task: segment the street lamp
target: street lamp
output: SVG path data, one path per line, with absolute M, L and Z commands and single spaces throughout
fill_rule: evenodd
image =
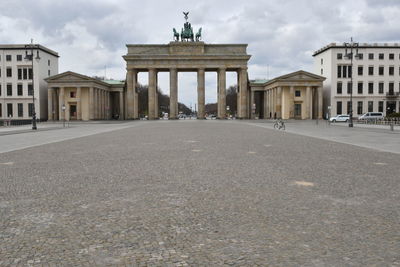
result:
M 25 45 L 25 60 L 30 60 L 32 63 L 32 111 L 32 130 L 37 130 L 36 121 L 35 103 L 34 84 L 34 50 L 36 50 L 36 55 L 35 59 L 40 61 L 39 52 L 39 45 L 37 44 L 33 44 L 33 39 L 31 39 L 31 44 Z
M 358 50 L 359 43 L 357 43 L 353 42 L 353 38 L 351 36 L 351 42 L 349 43 L 344 43 L 345 49 L 345 57 L 350 58 L 351 62 L 350 69 L 350 76 L 351 80 L 350 85 L 351 83 L 350 94 L 350 104 L 349 117 L 350 115 L 349 122 L 349 127 L 353 127 L 353 101 L 352 97 L 353 93 L 353 50 L 354 48 L 356 52 L 355 57 L 357 58 L 359 57 Z M 350 53 L 347 52 L 350 51 Z

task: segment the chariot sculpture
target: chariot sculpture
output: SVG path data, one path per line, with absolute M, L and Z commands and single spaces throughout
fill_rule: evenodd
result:
M 175 28 L 173 28 L 173 33 L 174 41 L 179 41 L 179 38 L 182 42 L 186 41 L 187 42 L 191 41 L 192 42 L 196 41 L 196 42 L 201 40 L 201 33 L 202 29 L 201 27 L 195 35 L 191 25 L 189 21 L 188 23 L 188 16 L 189 12 L 183 12 L 186 23 L 185 21 L 184 26 L 181 30 L 181 33 L 177 32 Z

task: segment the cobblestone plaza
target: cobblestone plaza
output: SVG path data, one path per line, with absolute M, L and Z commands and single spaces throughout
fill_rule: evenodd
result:
M 0 153 L 0 266 L 92 266 L 96 265 L 143 266 L 400 266 L 399 246 L 400 238 L 399 209 L 399 154 L 386 152 L 274 130 L 258 123 L 242 121 L 186 121 L 128 122 L 114 130 L 68 140 Z M 69 129 L 55 129 L 0 137 L 30 139 L 43 135 L 72 135 L 75 128 L 84 127 L 76 124 Z M 346 135 L 353 135 L 356 129 L 342 128 Z M 399 134 L 396 130 L 391 136 L 395 138 Z

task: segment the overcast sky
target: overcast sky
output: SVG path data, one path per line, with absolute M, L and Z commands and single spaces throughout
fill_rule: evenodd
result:
M 350 40 L 351 35 L 357 42 L 400 42 L 400 0 L 354 0 L 350 1 L 306 0 L 215 0 L 191 1 L 98 0 L 2 0 L 0 11 L 0 44 L 27 43 L 32 37 L 35 43 L 39 43 L 59 53 L 59 71 L 64 72 L 69 70 L 90 76 L 97 75 L 117 79 L 126 79 L 125 63 L 121 56 L 127 53 L 125 44 L 166 44 L 173 39 L 172 28 L 180 29 L 184 22 L 182 11 L 190 11 L 189 20 L 196 31 L 200 26 L 203 30 L 203 40 L 207 43 L 248 43 L 248 53 L 252 56 L 249 63 L 249 79 L 264 78 L 271 78 L 301 69 L 313 72 L 313 59 L 312 52 L 332 42 L 342 43 Z M 195 73 L 179 73 L 179 100 L 189 105 L 195 103 L 197 98 Z M 206 73 L 206 102 L 214 102 L 216 98 L 216 73 Z M 169 93 L 168 73 L 160 73 L 159 84 L 164 93 Z M 236 74 L 227 74 L 227 86 L 232 85 L 236 82 Z M 138 80 L 147 85 L 147 75 L 141 74 Z

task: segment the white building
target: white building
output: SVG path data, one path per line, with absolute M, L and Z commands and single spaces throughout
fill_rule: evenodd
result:
M 33 96 L 35 100 L 35 108 L 37 119 L 42 120 L 47 120 L 48 113 L 47 96 L 47 83 L 43 80 L 52 75 L 58 74 L 58 53 L 40 45 L 38 49 L 34 50 L 33 73 L 32 72 L 32 61 L 25 59 L 25 45 L 0 45 L 0 120 L 8 119 L 15 120 L 32 120 L 32 108 Z M 34 86 L 34 97 L 32 94 L 32 73 L 34 78 L 33 82 Z M 37 59 L 37 50 L 39 54 L 40 59 Z
M 359 57 L 353 57 L 353 117 L 357 117 L 362 114 L 368 112 L 382 112 L 386 115 L 395 112 L 399 112 L 400 100 L 399 94 L 400 88 L 400 44 L 370 44 L 360 43 L 358 49 Z M 324 115 L 328 112 L 331 106 L 330 115 L 333 116 L 340 114 L 348 114 L 350 105 L 350 76 L 351 78 L 350 58 L 345 58 L 345 45 L 332 43 L 313 53 L 314 61 L 314 73 L 326 77 L 324 84 Z

